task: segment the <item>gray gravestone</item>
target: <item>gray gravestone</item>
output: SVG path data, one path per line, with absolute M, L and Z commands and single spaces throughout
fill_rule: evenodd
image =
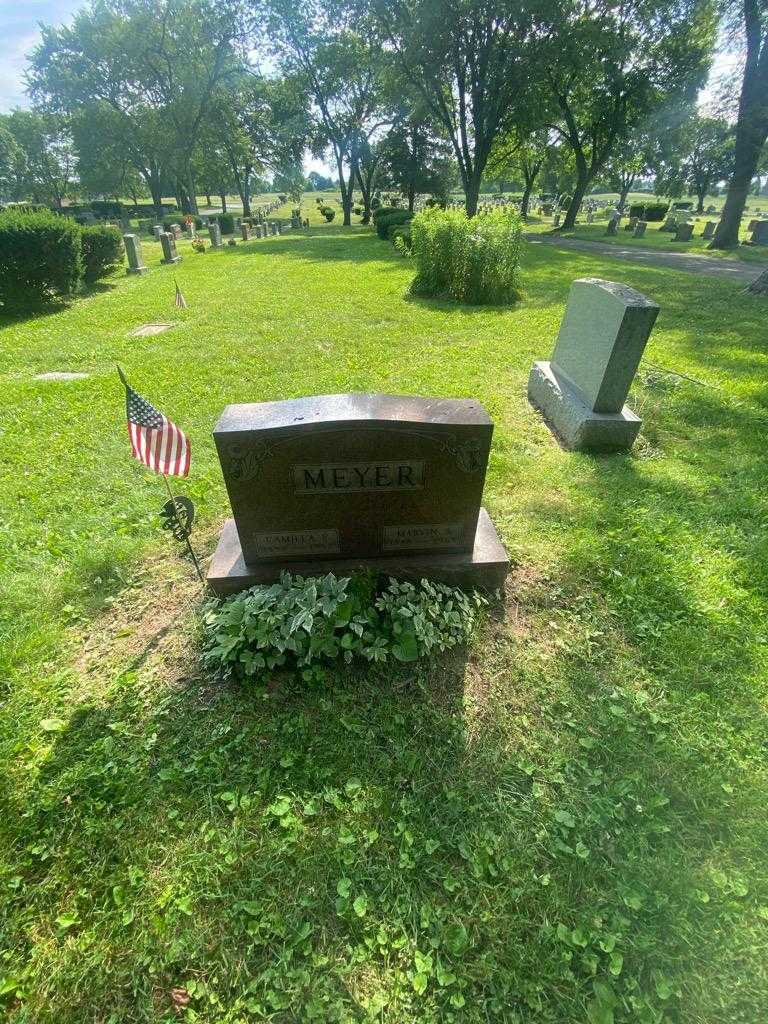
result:
M 704 226 L 704 228 L 701 237 L 706 240 L 712 239 L 714 235 L 716 227 L 716 222 L 712 221 L 707 221 Z
M 318 576 L 330 571 L 342 576 L 361 568 L 411 578 L 433 577 L 464 586 L 500 587 L 508 568 L 508 558 L 491 521 L 481 504 L 493 425 L 482 405 L 474 400 L 364 394 L 342 394 L 226 407 L 215 429 L 214 437 L 234 517 L 225 526 L 207 579 L 216 593 L 231 593 L 260 582 L 278 579 L 282 570 Z
M 768 245 L 768 220 L 758 220 L 754 222 L 754 226 L 752 230 L 752 240 L 753 244 L 762 245 Z
M 605 234 L 608 236 L 616 236 L 618 233 L 618 228 L 620 219 L 618 215 L 615 215 L 609 220 Z
M 186 229 L 186 234 L 188 239 L 191 240 L 195 238 L 195 225 L 193 221 L 189 221 L 191 222 L 187 222 Z
M 180 240 L 182 236 L 182 229 L 180 224 L 176 223 L 171 225 L 171 231 L 173 235 L 175 240 Z
M 663 232 L 675 232 L 677 229 L 677 222 L 676 218 L 672 216 L 668 216 L 665 221 L 661 226 L 659 230 Z
M 162 225 L 154 225 L 152 231 L 153 229 L 154 236 L 156 241 L 160 241 L 160 237 L 164 230 Z
M 624 230 L 629 232 L 633 232 L 636 226 L 639 221 L 639 217 L 634 216 L 630 217 L 628 222 L 625 226 Z
M 249 224 L 245 223 L 241 223 L 241 236 L 243 241 L 248 241 L 251 237 L 251 229 Z
M 683 223 L 678 225 L 676 231 L 673 241 L 690 241 L 693 235 L 694 225 L 688 222 Z
M 633 233 L 633 237 L 638 238 L 644 237 L 647 227 L 647 222 L 637 219 L 635 224 Z
M 594 220 L 594 211 L 590 208 L 587 212 L 586 217 L 586 221 L 588 224 L 592 224 Z
M 127 274 L 141 274 L 145 272 L 149 269 L 144 263 L 142 253 L 140 239 L 138 235 L 128 233 L 123 236 L 126 254 L 128 261 Z
M 553 227 L 555 227 L 555 228 L 560 226 L 560 213 L 556 212 L 554 215 L 553 223 Z
M 642 423 L 624 404 L 659 309 L 658 305 L 636 291 L 621 284 L 590 278 L 573 281 L 554 352 L 549 362 L 535 362 L 529 378 L 527 395 L 568 450 L 615 451 L 631 448 Z
M 208 230 L 210 239 L 211 247 L 217 249 L 222 247 L 222 242 L 221 231 L 219 223 L 215 221 L 211 221 L 208 226 Z
M 169 232 L 163 232 L 160 237 L 160 240 L 163 252 L 163 258 L 161 262 L 164 264 L 174 264 L 180 262 L 181 258 L 178 254 L 176 248 L 176 240 L 174 235 Z

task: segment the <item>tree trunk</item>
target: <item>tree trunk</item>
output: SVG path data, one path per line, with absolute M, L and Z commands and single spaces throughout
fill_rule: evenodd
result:
M 572 230 L 575 226 L 576 218 L 589 185 L 589 179 L 585 171 L 579 173 L 573 195 L 564 220 L 559 230 L 565 231 Z
M 754 294 L 768 295 L 768 269 L 765 269 L 745 290 L 746 292 Z
M 521 217 L 523 220 L 527 220 L 529 211 L 529 207 L 533 184 L 528 184 L 526 181 L 522 195 L 521 201 L 520 212 Z
M 468 181 L 465 187 L 465 208 L 467 216 L 471 218 L 476 215 L 478 206 L 480 187 L 480 180 L 478 175 L 474 174 Z
M 199 212 L 196 195 L 196 187 L 193 173 L 191 167 L 188 166 L 186 176 L 186 185 L 190 209 L 189 213 L 196 216 Z
M 631 188 L 631 184 L 626 187 L 621 189 L 619 200 L 619 204 L 618 208 L 620 213 L 624 213 L 626 205 L 629 192 Z
M 207 207 L 210 208 L 212 204 L 211 201 L 211 194 L 207 192 L 205 193 L 206 199 Z
M 408 190 L 408 209 L 409 213 L 414 214 L 415 194 L 415 189 L 413 185 L 409 183 Z
M 740 98 L 735 140 L 733 173 L 728 187 L 725 205 L 710 248 L 719 249 L 731 248 L 738 245 L 740 223 L 752 181 L 756 173 L 763 146 L 768 135 L 768 105 L 765 101 L 765 94 L 768 89 L 768 37 L 762 40 L 759 20 L 747 26 L 747 55 Z M 753 14 L 757 15 L 758 7 L 753 3 Z
M 225 214 L 227 213 L 226 197 L 225 193 L 220 193 L 221 204 L 222 208 L 222 213 Z

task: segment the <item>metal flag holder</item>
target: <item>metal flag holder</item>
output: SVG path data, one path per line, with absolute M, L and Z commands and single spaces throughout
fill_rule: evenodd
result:
M 195 510 L 192 501 L 185 496 L 179 495 L 175 496 L 171 490 L 167 475 L 162 475 L 170 499 L 164 504 L 159 513 L 163 523 L 163 528 L 170 530 L 173 537 L 178 540 L 186 543 L 187 550 L 194 564 L 199 578 L 202 583 L 206 582 L 196 556 L 190 542 Z

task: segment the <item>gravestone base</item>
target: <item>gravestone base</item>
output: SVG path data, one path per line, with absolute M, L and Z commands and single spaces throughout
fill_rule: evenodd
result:
M 554 372 L 549 361 L 536 361 L 531 371 L 528 383 L 528 400 L 540 412 L 550 428 L 566 449 L 573 451 L 586 451 L 605 452 L 624 451 L 631 448 L 639 433 L 642 421 L 625 405 L 620 413 L 595 413 L 568 382 Z
M 162 259 L 161 262 L 164 265 L 174 265 L 179 263 L 183 260 L 181 256 L 177 255 L 168 259 Z
M 223 527 L 207 578 L 208 583 L 215 594 L 224 596 L 240 592 L 256 584 L 276 582 L 283 571 L 304 576 L 322 576 L 329 572 L 340 577 L 362 570 L 371 570 L 400 579 L 418 580 L 426 578 L 466 589 L 497 590 L 502 587 L 510 566 L 508 556 L 487 511 L 481 506 L 473 551 L 463 553 L 405 554 L 371 558 L 334 559 L 245 563 L 234 519 L 228 519 Z
M 150 268 L 147 266 L 143 266 L 139 267 L 128 267 L 126 271 L 128 275 L 139 275 L 148 272 Z

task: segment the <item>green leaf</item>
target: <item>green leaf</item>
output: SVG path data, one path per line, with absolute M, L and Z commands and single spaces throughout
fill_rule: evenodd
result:
M 617 977 L 621 974 L 623 966 L 623 957 L 621 953 L 613 952 L 610 957 L 609 966 L 609 971 L 613 976 Z
M 412 985 L 417 994 L 423 995 L 427 988 L 428 984 L 428 976 L 423 973 L 415 973 L 412 978 Z
M 575 819 L 568 811 L 562 810 L 555 811 L 554 817 L 557 822 L 570 829 L 575 827 L 576 823 Z
M 368 898 L 364 895 L 360 895 L 353 901 L 353 909 L 356 915 L 360 918 L 364 917 L 367 911 L 368 905 Z
M 348 898 L 351 892 L 352 884 L 351 880 L 347 878 L 341 878 L 337 884 L 336 891 L 339 896 L 344 899 Z

